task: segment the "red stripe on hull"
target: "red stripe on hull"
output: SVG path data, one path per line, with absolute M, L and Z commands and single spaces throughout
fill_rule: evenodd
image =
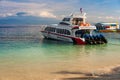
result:
M 79 38 L 73 38 L 75 39 L 75 43 L 79 45 L 85 45 L 86 43 Z
M 40 31 L 43 32 L 56 35 L 65 37 L 70 38 L 72 39 L 75 44 L 81 45 L 85 45 L 86 43 L 82 40 L 79 38 L 68 36 L 63 35 L 56 33 L 48 32 L 44 31 Z

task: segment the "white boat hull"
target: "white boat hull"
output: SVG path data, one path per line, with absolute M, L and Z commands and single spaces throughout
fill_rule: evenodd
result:
M 49 32 L 43 31 L 41 31 L 43 36 L 46 38 L 51 38 L 52 39 L 64 41 L 69 42 L 73 42 L 72 37 L 73 39 L 73 37 L 60 34 L 56 33 Z
M 96 44 L 107 43 L 107 41 L 104 37 L 103 35 L 93 35 L 93 30 L 96 30 L 96 27 L 95 26 L 91 26 L 90 24 L 85 22 L 86 15 L 85 12 L 82 18 L 80 17 L 75 17 L 71 16 L 63 18 L 64 19 L 60 22 L 58 23 L 60 24 L 54 24 L 43 26 L 42 25 L 43 29 L 41 31 L 43 36 L 46 38 L 50 38 L 52 39 L 64 41 L 69 42 L 73 42 L 73 43 L 82 45 L 85 44 Z M 103 39 L 101 42 L 101 38 Z

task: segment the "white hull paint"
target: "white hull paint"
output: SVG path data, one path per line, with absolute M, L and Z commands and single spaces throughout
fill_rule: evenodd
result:
M 43 31 L 42 30 L 42 35 L 46 38 L 48 38 L 58 40 L 68 42 L 73 42 L 72 37 L 70 36 L 60 34 L 56 33 L 51 33 Z

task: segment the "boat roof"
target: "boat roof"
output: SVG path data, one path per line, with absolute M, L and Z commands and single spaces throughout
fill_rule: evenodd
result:
M 99 23 L 105 25 L 113 24 L 117 24 L 119 23 L 114 23 L 110 22 L 112 23 L 105 22 L 101 22 L 103 23 Z

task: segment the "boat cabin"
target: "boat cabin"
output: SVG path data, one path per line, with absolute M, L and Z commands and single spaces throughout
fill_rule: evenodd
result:
M 81 17 L 78 16 L 79 17 L 74 16 L 76 17 L 66 18 L 64 18 L 63 21 L 69 21 L 70 24 L 71 22 L 72 28 L 73 36 L 83 38 L 85 34 L 86 35 L 87 34 L 92 35 L 94 30 L 97 28 L 94 26 L 92 26 L 88 23 L 87 23 L 85 19 L 86 19 L 86 15 L 85 17 L 86 14 L 85 14 Z
M 71 25 L 81 25 L 79 24 L 83 23 L 83 18 L 73 17 L 75 18 L 71 17 L 67 17 L 63 18 L 63 20 L 58 24 Z

